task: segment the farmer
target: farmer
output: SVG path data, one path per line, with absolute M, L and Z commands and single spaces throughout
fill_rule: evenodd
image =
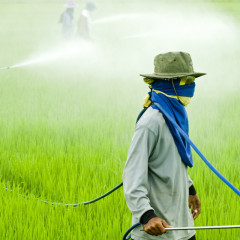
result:
M 68 0 L 68 2 L 63 6 L 67 9 L 61 14 L 60 19 L 60 21 L 59 21 L 62 25 L 62 35 L 65 40 L 67 40 L 71 39 L 73 32 L 73 20 L 74 8 L 77 6 L 74 0 Z
M 173 226 L 176 227 L 194 227 L 193 219 L 197 218 L 201 210 L 201 203 L 197 195 L 192 181 L 189 176 L 187 167 L 193 167 L 192 156 L 190 146 L 179 134 L 178 132 L 168 119 L 161 113 L 156 104 L 159 104 L 165 111 L 169 115 L 174 119 L 184 132 L 188 134 L 188 119 L 185 108 L 189 103 L 194 94 L 195 84 L 195 78 L 199 77 L 206 74 L 194 72 L 191 57 L 188 53 L 180 52 L 169 52 L 164 54 L 160 54 L 156 56 L 154 61 L 155 69 L 155 73 L 151 74 L 142 74 L 145 83 L 149 84 L 150 91 L 144 103 L 144 109 L 139 115 L 134 134 L 129 150 L 128 155 L 123 174 L 123 183 L 126 202 L 132 214 L 132 224 L 139 222 L 143 224 L 134 229 L 132 235 L 132 239 L 136 240 L 153 239 L 184 240 L 195 239 L 195 231 L 188 230 L 184 231 L 169 231 L 166 233 L 166 228 Z
M 91 39 L 90 35 L 91 27 L 91 12 L 93 12 L 96 8 L 96 6 L 94 2 L 92 1 L 88 1 L 79 18 L 77 24 L 77 36 L 78 36 L 82 39 L 86 40 L 90 40 Z

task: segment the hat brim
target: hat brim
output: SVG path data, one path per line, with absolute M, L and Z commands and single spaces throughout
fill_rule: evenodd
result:
M 206 75 L 206 73 L 202 73 L 194 72 L 193 73 L 183 74 L 184 73 L 168 74 L 155 74 L 157 73 L 149 74 L 140 74 L 140 76 L 152 79 L 162 79 L 162 80 L 166 79 L 166 80 L 168 79 L 184 77 L 189 76 L 194 76 L 196 78 L 200 77 L 204 75 Z
M 73 5 L 64 4 L 64 7 L 67 8 L 77 8 L 79 6 L 77 4 Z

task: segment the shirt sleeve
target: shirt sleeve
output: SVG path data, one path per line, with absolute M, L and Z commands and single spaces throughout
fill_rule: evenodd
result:
M 189 175 L 188 176 L 188 183 L 189 189 L 193 184 L 193 182 Z
M 123 175 L 123 184 L 125 199 L 128 206 L 134 217 L 140 221 L 142 215 L 146 212 L 153 209 L 150 205 L 150 201 L 148 197 L 149 186 L 148 181 L 148 161 L 155 146 L 156 142 L 156 135 L 149 128 L 142 126 L 138 127 L 138 125 L 135 130 L 133 138 L 130 146 L 126 163 L 124 168 Z

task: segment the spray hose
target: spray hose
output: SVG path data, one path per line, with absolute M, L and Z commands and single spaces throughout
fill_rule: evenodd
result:
M 214 167 L 201 152 L 191 140 L 189 137 L 178 125 L 158 103 L 154 102 L 154 105 L 156 105 L 160 112 L 167 118 L 185 139 L 191 146 L 200 157 L 211 170 L 226 184 L 239 196 L 240 196 L 240 190 L 239 190 L 230 182 L 216 169 Z M 158 97 L 157 95 L 156 93 L 156 97 Z
M 81 205 L 86 205 L 91 204 L 100 200 L 101 199 L 102 199 L 109 195 L 115 191 L 123 185 L 123 183 L 121 183 L 119 184 L 115 187 L 106 193 L 92 200 L 84 202 L 70 204 L 70 203 L 53 202 L 48 201 L 40 199 L 41 198 L 36 198 L 36 200 L 38 200 L 47 204 L 58 205 L 60 205 L 68 207 L 68 206 L 77 207 Z M 18 193 L 16 194 L 24 198 L 28 199 L 30 198 L 26 195 L 24 195 L 22 194 Z M 14 191 L 8 188 L 4 187 L 2 188 L 8 191 L 12 192 Z

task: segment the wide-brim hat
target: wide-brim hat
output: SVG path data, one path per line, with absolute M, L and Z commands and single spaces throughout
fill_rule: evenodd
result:
M 76 8 L 77 6 L 77 4 L 72 5 L 74 4 L 64 4 L 64 7 L 67 8 Z
M 67 0 L 69 1 L 65 4 L 64 5 L 65 8 L 76 8 L 78 6 L 75 2 L 75 0 Z
M 207 74 L 205 73 L 195 72 L 193 68 L 193 65 L 191 57 L 189 53 L 181 52 L 167 52 L 169 53 L 160 54 L 155 57 L 154 62 L 154 73 L 150 74 L 140 74 L 140 77 L 141 76 L 152 79 L 159 79 L 166 80 L 175 78 L 179 78 L 187 76 L 193 76 L 196 78 Z

